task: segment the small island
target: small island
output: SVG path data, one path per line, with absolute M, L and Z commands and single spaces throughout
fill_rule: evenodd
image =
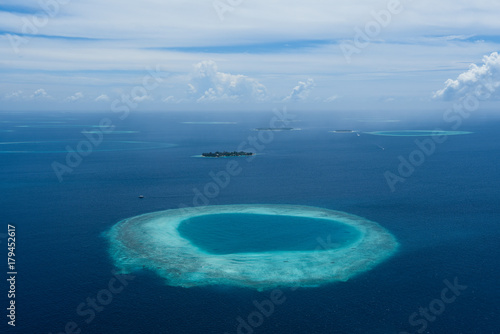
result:
M 202 153 L 202 157 L 218 158 L 221 157 L 230 157 L 247 156 L 251 156 L 255 154 L 251 152 L 238 151 L 226 152 L 228 151 L 221 152 L 217 151 L 213 153 L 212 152 L 206 153 Z
M 269 128 L 257 128 L 254 130 L 259 131 L 290 131 L 295 129 L 293 128 L 287 128 L 283 127 L 275 128 L 267 127 Z

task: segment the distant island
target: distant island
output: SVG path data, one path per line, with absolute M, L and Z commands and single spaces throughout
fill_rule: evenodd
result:
M 281 127 L 283 128 L 257 128 L 254 130 L 259 131 L 290 131 L 295 129 L 293 128 L 285 128 Z
M 213 153 L 212 152 L 206 153 L 202 153 L 202 157 L 209 157 L 213 158 L 226 157 L 230 157 L 247 156 L 251 156 L 255 154 L 251 152 L 238 151 L 228 152 L 227 151 L 221 152 L 217 151 Z

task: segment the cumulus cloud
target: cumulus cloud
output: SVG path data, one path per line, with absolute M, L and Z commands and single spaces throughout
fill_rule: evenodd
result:
M 52 97 L 44 90 L 46 89 L 38 89 L 28 98 L 33 99 L 52 99 Z
M 97 102 L 106 102 L 110 100 L 108 96 L 105 94 L 103 94 L 99 96 L 94 100 Z
M 434 98 L 447 100 L 458 99 L 462 98 L 470 94 L 481 94 L 481 96 L 493 96 L 498 97 L 498 89 L 500 86 L 500 55 L 496 52 L 494 52 L 490 55 L 483 56 L 483 62 L 482 66 L 478 66 L 475 64 L 471 64 L 468 70 L 459 75 L 456 80 L 450 79 L 447 80 L 443 89 L 434 92 Z
M 79 92 L 78 92 L 73 95 L 66 98 L 66 101 L 73 102 L 75 102 L 84 98 L 84 97 L 83 93 Z
M 290 94 L 282 100 L 285 101 L 289 101 L 296 102 L 305 100 L 308 96 L 310 92 L 314 87 L 315 86 L 314 81 L 311 77 L 306 81 L 299 81 L 298 85 L 294 87 Z
M 264 101 L 267 97 L 267 91 L 266 87 L 253 78 L 241 74 L 236 75 L 228 73 L 219 72 L 216 63 L 210 60 L 208 61 L 203 61 L 195 65 L 190 77 L 190 81 L 188 84 L 188 95 L 192 98 L 199 102 L 232 101 Z

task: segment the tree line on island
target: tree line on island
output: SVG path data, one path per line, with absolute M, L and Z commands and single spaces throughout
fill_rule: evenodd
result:
M 246 156 L 250 156 L 255 154 L 251 152 L 238 151 L 234 151 L 230 152 L 226 151 L 221 152 L 217 151 L 216 152 L 202 153 L 202 157 L 216 157 L 214 158 L 223 157 L 229 157 Z

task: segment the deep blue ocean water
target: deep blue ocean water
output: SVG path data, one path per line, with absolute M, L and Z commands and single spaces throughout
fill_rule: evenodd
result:
M 251 327 L 240 327 L 240 333 L 418 333 L 500 333 L 500 247 L 500 176 L 498 170 L 500 162 L 500 119 L 491 117 L 470 117 L 459 129 L 474 134 L 449 137 L 408 176 L 391 191 L 383 175 L 387 170 L 397 175 L 400 155 L 407 159 L 418 148 L 414 141 L 425 137 L 390 137 L 367 135 L 364 131 L 446 129 L 449 124 L 421 118 L 385 123 L 347 114 L 323 115 L 299 114 L 292 126 L 303 130 L 275 132 L 272 140 L 260 145 L 259 154 L 252 160 L 237 158 L 242 171 L 214 196 L 197 197 L 212 180 L 211 174 L 227 169 L 228 160 L 192 158 L 203 152 L 251 147 L 247 138 L 259 135 L 252 128 L 268 126 L 273 114 L 187 113 L 150 114 L 138 112 L 123 120 L 112 114 L 33 113 L 1 114 L 0 148 L 2 233 L 6 233 L 8 223 L 16 226 L 17 283 L 16 288 L 16 328 L 7 326 L 4 314 L 0 331 L 8 333 L 70 333 L 73 325 L 76 333 L 237 333 L 241 318 Z M 169 287 L 155 274 L 139 270 L 121 291 L 109 295 L 113 266 L 103 232 L 122 219 L 149 212 L 193 205 L 193 201 L 211 205 L 234 204 L 286 204 L 307 205 L 348 212 L 375 221 L 395 235 L 401 245 L 398 253 L 377 267 L 348 281 L 315 288 L 283 289 L 280 301 L 267 316 L 255 317 L 258 305 L 271 298 L 271 292 L 222 286 L 189 289 Z M 66 144 L 75 149 L 86 137 L 80 132 L 93 129 L 106 116 L 116 125 L 116 132 L 103 135 L 103 142 L 59 181 L 51 166 L 55 162 L 66 163 Z M 92 317 L 87 303 L 97 296 L 104 301 Z M 229 121 L 237 124 L 182 124 L 190 121 Z M 348 128 L 359 130 L 360 134 L 328 132 Z M 16 150 L 41 150 L 46 153 L 7 153 Z M 6 259 L 6 240 L 1 238 L 0 253 Z M 4 279 L 3 310 L 7 307 L 7 286 Z M 420 307 L 435 311 L 426 315 L 418 315 Z M 455 295 L 447 285 L 456 283 L 460 286 Z M 42 150 L 39 141 L 50 142 Z M 408 320 L 416 312 L 412 324 Z

